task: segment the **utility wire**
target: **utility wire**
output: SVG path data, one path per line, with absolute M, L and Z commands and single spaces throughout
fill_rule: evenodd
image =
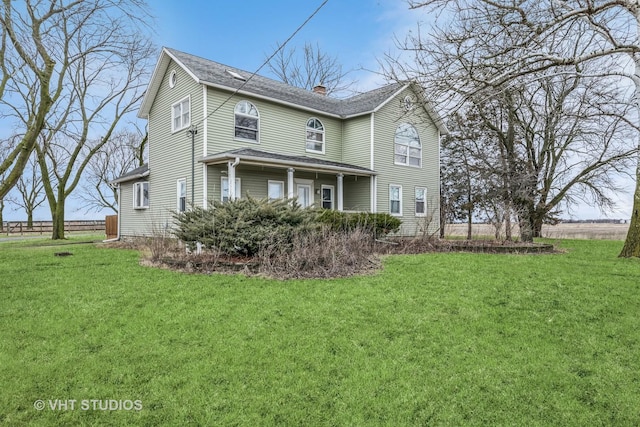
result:
M 259 68 L 255 71 L 228 97 L 217 107 L 203 119 L 201 120 L 195 125 L 196 127 L 201 124 L 207 119 L 219 110 L 239 92 L 250 80 L 282 50 L 297 34 L 326 4 L 329 0 L 324 0 L 310 16 L 282 43 L 262 64 Z

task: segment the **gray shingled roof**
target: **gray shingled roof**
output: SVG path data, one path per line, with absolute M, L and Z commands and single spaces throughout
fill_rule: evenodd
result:
M 267 152 L 250 148 L 241 148 L 210 155 L 199 161 L 206 163 L 221 163 L 227 160 L 237 157 L 243 160 L 263 161 L 266 163 L 272 163 L 284 166 L 294 166 L 294 168 L 302 168 L 307 167 L 314 170 L 324 170 L 328 171 L 332 170 L 365 175 L 375 175 L 376 171 L 363 167 L 340 162 L 329 161 L 305 156 L 296 156 Z
M 144 164 L 144 165 L 127 172 L 109 183 L 113 184 L 129 181 L 147 176 L 149 172 L 148 164 Z
M 243 91 L 327 113 L 343 117 L 356 115 L 373 111 L 380 105 L 405 86 L 405 84 L 395 83 L 345 99 L 337 99 L 315 93 L 311 91 L 296 87 L 268 78 L 258 75 L 251 77 L 252 73 L 247 71 L 232 67 L 170 48 L 164 50 L 177 60 L 202 83 L 234 89 L 242 87 Z M 240 80 L 232 76 L 227 70 L 239 74 L 250 81 Z

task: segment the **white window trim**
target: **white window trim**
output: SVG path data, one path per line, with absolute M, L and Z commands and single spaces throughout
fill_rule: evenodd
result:
M 416 186 L 414 190 L 414 200 L 415 216 L 418 217 L 423 217 L 427 216 L 427 187 L 421 186 Z M 416 194 L 419 189 L 424 190 L 424 212 L 422 213 L 418 213 L 417 210 L 417 201 Z
M 144 205 L 144 185 L 148 186 L 147 187 L 147 193 L 149 193 L 149 185 L 148 181 L 141 181 L 133 184 L 133 209 L 149 209 L 149 197 L 147 197 L 147 203 L 148 204 Z M 136 203 L 140 201 L 140 204 Z
M 323 204 L 324 204 L 323 194 L 323 190 L 326 189 L 330 189 L 331 191 L 332 196 L 330 202 L 331 200 L 331 205 L 330 210 L 335 210 L 335 186 L 331 185 L 323 185 L 325 184 L 321 185 L 320 204 L 321 207 L 324 208 Z
M 261 131 L 260 128 L 261 123 L 260 117 L 260 113 L 256 105 L 252 102 L 245 99 L 240 101 L 234 106 L 233 115 L 233 139 L 237 141 L 250 142 L 248 143 L 260 144 Z M 235 120 L 236 114 L 239 114 L 247 117 L 256 118 L 257 120 L 257 137 L 255 140 L 246 138 L 238 137 L 235 135 L 235 131 L 236 127 Z M 250 103 L 255 108 L 258 115 L 256 116 L 252 116 L 247 114 L 241 113 L 236 113 L 235 108 L 240 103 L 244 101 Z
M 181 178 L 176 181 L 176 211 L 179 212 L 186 212 L 187 208 L 187 193 L 188 191 L 187 186 L 187 182 L 186 178 Z M 180 202 L 181 194 L 180 196 L 181 184 L 184 183 L 184 191 L 185 207 L 184 211 L 180 210 Z
M 316 117 L 310 117 L 307 121 L 305 127 L 305 148 L 306 152 L 314 153 L 319 154 L 325 154 L 326 140 L 326 129 L 324 124 L 321 120 Z M 307 133 L 310 129 L 313 132 L 321 133 L 323 137 L 322 142 L 322 150 L 321 151 L 309 149 L 307 147 L 307 143 L 310 142 L 317 143 L 317 141 L 307 140 Z M 313 119 L 317 120 L 322 125 L 323 129 L 322 131 L 317 130 L 309 127 L 308 122 Z
M 226 180 L 227 184 L 227 193 L 228 191 L 228 177 L 226 176 L 222 176 L 221 179 L 221 184 L 220 191 L 221 189 L 220 200 L 225 203 L 224 196 L 224 183 Z M 241 197 L 241 178 L 235 178 L 236 186 L 235 191 L 236 189 L 236 199 L 240 199 Z
M 171 123 L 172 133 L 175 133 L 189 127 L 191 123 L 191 106 L 190 95 L 187 96 L 178 101 L 171 106 Z M 175 121 L 176 116 L 174 115 L 175 107 L 185 102 L 188 101 L 189 115 L 189 120 L 187 124 L 181 123 L 181 127 L 177 128 L 174 127 Z
M 284 181 L 276 180 L 268 180 L 267 191 L 267 198 L 268 198 L 271 200 L 276 200 L 278 199 L 270 199 L 269 195 L 269 185 L 272 184 L 278 184 L 281 186 L 282 190 L 282 195 L 281 199 L 283 199 L 286 197 L 285 190 Z
M 390 215 L 395 216 L 403 216 L 403 194 L 402 185 L 390 184 L 389 187 L 389 211 Z M 393 213 L 391 208 L 391 204 L 392 200 L 391 197 L 392 192 L 391 189 L 395 187 L 400 189 L 399 190 L 399 213 Z
M 404 122 L 406 123 L 402 123 L 396 127 L 396 131 L 394 133 L 393 156 L 394 160 L 394 164 L 399 166 L 403 166 L 420 169 L 423 167 L 423 146 L 421 138 L 417 128 L 413 124 Z M 396 134 L 398 127 L 403 124 L 407 124 L 413 127 L 418 135 L 418 141 L 420 144 L 420 165 L 410 165 L 410 157 L 409 153 L 411 148 L 416 148 L 409 145 L 401 144 L 396 144 Z M 405 163 L 397 162 L 396 159 L 396 152 L 395 154 L 396 145 L 401 145 L 407 147 L 407 156 L 406 154 L 407 162 Z

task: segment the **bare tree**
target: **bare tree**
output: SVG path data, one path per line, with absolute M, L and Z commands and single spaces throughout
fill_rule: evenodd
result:
M 5 158 L 13 151 L 15 143 L 16 137 L 12 137 L 5 140 L 0 141 L 0 162 L 4 161 Z M 3 215 L 5 206 L 5 202 L 8 198 L 9 194 L 5 194 L 5 196 L 0 198 L 0 232 L 4 231 L 4 217 Z M 0 186 L 4 183 L 7 171 L 3 171 L 5 172 L 0 172 Z
M 18 194 L 9 198 L 13 205 L 24 210 L 27 216 L 27 229 L 33 229 L 33 216 L 36 209 L 46 200 L 46 196 L 43 190 L 43 182 L 40 170 L 35 153 L 33 153 L 28 162 L 28 164 L 18 181 L 15 187 Z
M 143 0 L 85 0 L 19 1 L 3 0 L 0 10 L 0 24 L 2 28 L 0 44 L 0 116 L 7 122 L 11 118 L 17 134 L 23 135 L 20 141 L 0 165 L 0 173 L 8 172 L 5 181 L 0 184 L 0 198 L 4 197 L 17 182 L 25 167 L 32 152 L 37 148 L 40 154 L 48 152 L 48 145 L 37 147 L 39 134 L 53 137 L 55 130 L 81 136 L 79 140 L 86 141 L 93 132 L 106 132 L 109 128 L 107 115 L 119 116 L 127 107 L 128 102 L 114 95 L 122 88 L 123 73 L 125 81 L 139 74 L 139 70 L 126 68 L 141 66 L 140 56 L 145 56 L 150 49 L 149 39 L 144 36 L 149 16 Z M 81 116 L 94 126 L 100 121 L 103 129 L 83 128 Z M 64 130 L 55 128 L 67 118 L 69 122 Z M 70 152 L 73 164 L 81 153 L 74 154 Z M 59 218 L 61 212 L 56 212 L 54 222 Z M 46 188 L 47 173 L 43 173 Z M 54 231 L 54 237 L 64 235 Z M 104 106 L 101 98 L 108 101 Z M 93 115 L 92 110 L 100 113 Z
M 126 129 L 119 131 L 112 136 L 90 161 L 86 169 L 82 191 L 79 196 L 86 209 L 99 211 L 105 208 L 118 212 L 118 194 L 116 188 L 109 185 L 111 181 L 130 170 L 143 165 L 147 162 L 147 150 L 148 134 L 142 135 L 140 131 Z
M 100 55 L 75 62 L 74 72 L 69 74 L 68 87 L 72 89 L 61 101 L 56 115 L 51 122 L 50 130 L 44 136 L 46 143 L 36 146 L 39 164 L 42 171 L 43 183 L 53 221 L 53 239 L 64 238 L 65 203 L 68 197 L 76 188 L 84 171 L 93 157 L 102 149 L 117 131 L 117 127 L 123 119 L 133 111 L 142 97 L 147 79 L 148 63 L 154 51 L 147 40 L 132 39 L 129 44 L 120 46 L 118 50 L 107 51 Z M 77 40 L 80 50 L 87 41 L 85 36 L 82 40 Z
M 290 85 L 310 90 L 319 85 L 325 86 L 327 95 L 347 91 L 354 83 L 346 80 L 348 72 L 344 72 L 342 66 L 336 57 L 323 52 L 317 44 L 315 46 L 306 42 L 301 53 L 294 47 L 287 50 L 281 49 L 268 65 L 271 71 L 282 81 Z
M 637 2 L 628 0 L 614 2 L 572 1 L 512 2 L 497 2 L 490 0 L 429 0 L 408 2 L 411 7 L 438 13 L 441 23 L 425 38 L 420 30 L 411 36 L 406 48 L 414 54 L 414 69 L 399 72 L 412 71 L 420 76 L 434 94 L 446 95 L 447 105 L 453 109 L 471 99 L 480 100 L 508 94 L 517 94 L 519 89 L 540 78 L 564 75 L 578 76 L 584 79 L 604 79 L 606 87 L 610 87 L 613 79 L 628 78 L 636 93 L 632 100 L 623 93 L 613 104 L 613 108 L 628 114 L 620 117 L 616 126 L 631 116 L 631 124 L 637 128 L 640 103 L 640 41 L 635 29 L 638 24 Z M 622 256 L 640 256 L 640 186 L 636 185 L 632 222 Z M 604 170 L 598 168 L 604 159 L 595 158 L 591 169 L 592 177 L 598 176 L 606 182 Z M 596 135 L 599 142 L 617 142 L 619 133 L 603 132 Z M 625 103 L 632 106 L 637 110 L 630 116 L 627 109 L 617 107 Z M 590 185 L 583 177 L 577 180 L 584 188 Z M 627 156 L 637 152 L 638 143 L 634 148 L 627 150 Z M 536 170 L 525 170 L 533 180 Z M 592 185 L 591 189 L 597 193 L 600 185 Z M 527 183 L 520 183 L 520 189 L 530 187 Z M 636 70 L 629 73 L 629 65 Z M 639 135 L 636 131 L 634 138 L 638 141 Z M 597 66 L 586 66 L 597 61 Z M 452 18 L 443 22 L 445 16 Z M 430 66 L 436 61 L 437 67 Z

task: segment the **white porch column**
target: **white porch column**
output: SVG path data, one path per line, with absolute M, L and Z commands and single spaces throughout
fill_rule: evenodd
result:
M 228 196 L 229 200 L 236 200 L 236 176 L 235 171 L 236 173 L 236 167 L 239 163 L 239 158 L 236 158 L 234 162 L 228 162 Z
M 337 175 L 337 210 L 339 211 L 343 211 L 343 179 L 344 175 L 340 173 L 338 174 Z
M 294 198 L 294 173 L 295 169 L 293 168 L 288 168 L 287 171 L 287 177 L 288 199 L 290 199 Z

